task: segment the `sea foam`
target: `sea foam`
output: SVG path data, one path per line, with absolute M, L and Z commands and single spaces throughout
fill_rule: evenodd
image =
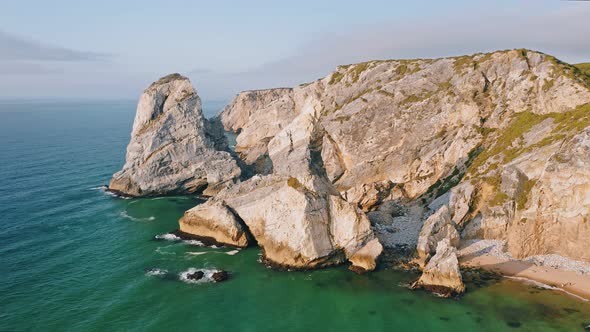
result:
M 155 236 L 154 238 L 157 240 L 176 241 L 180 241 L 181 239 L 181 238 L 174 234 L 170 233 L 163 233 L 165 234 L 160 234 Z
M 213 274 L 217 272 L 219 272 L 219 270 L 213 269 L 205 269 L 189 268 L 188 270 L 184 271 L 179 274 L 179 279 L 182 281 L 187 283 L 198 284 L 213 282 L 215 281 L 212 278 Z M 202 271 L 204 274 L 202 278 L 198 280 L 193 280 L 188 278 L 188 274 L 189 275 L 198 271 Z

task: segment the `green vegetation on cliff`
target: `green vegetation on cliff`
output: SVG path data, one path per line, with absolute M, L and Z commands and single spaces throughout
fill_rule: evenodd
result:
M 588 63 L 583 63 L 575 64 L 574 66 L 587 75 L 590 76 L 590 62 L 586 62 Z

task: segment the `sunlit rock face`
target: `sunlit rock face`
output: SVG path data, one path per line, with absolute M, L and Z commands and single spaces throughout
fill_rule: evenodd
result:
M 241 171 L 229 153 L 221 150 L 225 149 L 222 133 L 203 116 L 200 98 L 187 78 L 177 74 L 173 74 L 162 78 L 147 88 L 141 96 L 138 104 L 130 142 L 127 148 L 126 162 L 122 170 L 114 174 L 108 188 L 120 194 L 132 196 L 153 196 L 177 193 L 193 193 L 208 188 L 214 192 L 219 188 L 239 177 Z
M 339 264 L 349 259 L 358 271 L 370 271 L 375 269 L 382 248 L 371 229 L 369 220 L 364 213 L 353 204 L 344 200 L 328 179 L 322 165 L 321 156 L 323 129 L 318 120 L 322 105 L 309 98 L 303 112 L 273 138 L 268 145 L 269 157 L 273 165 L 273 173 L 269 175 L 257 175 L 247 181 L 236 184 L 222 191 L 202 207 L 196 206 L 194 217 L 203 218 L 208 215 L 213 215 L 214 202 L 223 202 L 245 226 L 262 250 L 264 262 L 277 268 L 294 269 L 310 269 Z M 211 233 L 214 227 L 222 227 L 220 222 L 202 230 L 195 229 L 193 234 L 200 236 Z M 235 223 L 224 223 L 229 226 L 227 231 L 220 233 L 229 233 Z
M 436 198 L 446 195 L 450 221 L 464 237 L 506 240 L 508 251 L 517 257 L 539 254 L 556 253 L 577 259 L 589 260 L 588 251 L 583 249 L 589 226 L 585 189 L 588 182 L 584 170 L 587 161 L 583 159 L 585 128 L 590 126 L 590 78 L 575 68 L 543 53 L 526 50 L 511 50 L 453 58 L 391 61 L 374 61 L 338 67 L 336 71 L 319 80 L 293 88 L 242 92 L 220 116 L 225 127 L 239 132 L 237 148 L 251 165 L 264 164 L 266 174 L 272 173 L 271 142 L 303 112 L 310 97 L 322 107 L 317 120 L 322 127 L 321 158 L 326 177 L 346 200 L 369 212 L 379 209 L 383 204 L 393 202 L 402 207 L 427 206 Z M 410 217 L 426 220 L 430 213 Z M 380 209 L 379 218 L 389 220 Z

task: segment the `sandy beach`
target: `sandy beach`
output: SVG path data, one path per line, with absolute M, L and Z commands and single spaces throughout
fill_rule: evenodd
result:
M 534 282 L 543 284 L 543 286 L 558 290 L 585 301 L 590 301 L 590 274 L 562 268 L 557 268 L 549 266 L 537 265 L 529 261 L 515 260 L 503 255 L 498 255 L 495 251 L 467 253 L 470 251 L 462 248 L 459 259 L 461 266 L 466 267 L 482 268 L 486 270 L 496 272 L 510 278 L 519 279 L 529 282 Z

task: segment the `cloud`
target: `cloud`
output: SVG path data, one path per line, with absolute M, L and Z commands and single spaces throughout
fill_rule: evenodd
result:
M 209 72 L 205 75 L 196 75 L 196 82 L 205 97 L 207 93 L 218 98 L 234 94 L 241 90 L 295 85 L 325 76 L 338 65 L 380 59 L 434 58 L 516 48 L 525 48 L 542 51 L 572 63 L 590 61 L 590 43 L 586 40 L 590 34 L 590 7 L 586 4 L 573 4 L 542 14 L 531 9 L 521 8 L 503 12 L 486 14 L 475 10 L 461 12 L 454 16 L 392 22 L 386 22 L 325 34 L 304 44 L 290 56 L 265 64 L 253 69 L 235 73 L 217 73 Z
M 63 72 L 63 70 L 36 63 L 21 62 L 15 61 L 17 62 L 0 62 L 0 75 L 39 75 L 54 74 L 58 74 Z
M 21 61 L 25 60 L 36 61 L 63 61 L 67 62 L 78 61 L 88 61 L 105 60 L 111 56 L 103 53 L 80 51 L 70 49 L 63 47 L 51 45 L 23 38 L 0 31 L 0 61 L 12 61 L 16 60 Z

